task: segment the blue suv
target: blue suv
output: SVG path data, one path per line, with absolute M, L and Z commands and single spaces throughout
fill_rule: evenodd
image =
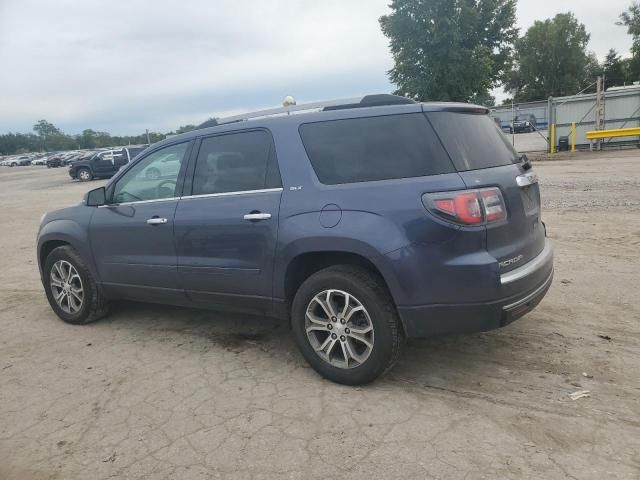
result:
M 483 107 L 450 103 L 420 103 L 389 95 L 371 95 L 361 99 L 294 106 L 229 118 L 214 126 L 175 136 L 153 145 L 117 173 L 106 186 L 87 192 L 82 204 L 46 214 L 39 228 L 37 250 L 41 278 L 51 307 L 66 323 L 85 324 L 106 315 L 110 300 L 123 299 L 235 311 L 288 319 L 303 356 L 320 375 L 339 383 L 360 384 L 372 381 L 394 365 L 406 338 L 491 330 L 504 326 L 533 309 L 548 291 L 553 277 L 553 250 L 541 219 L 538 179 L 527 159 L 518 155 Z

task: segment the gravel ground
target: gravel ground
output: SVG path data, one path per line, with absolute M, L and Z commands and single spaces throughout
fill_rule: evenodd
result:
M 547 228 L 556 246 L 556 278 L 548 296 L 535 311 L 501 331 L 411 342 L 396 368 L 374 384 L 360 388 L 343 387 L 322 380 L 303 362 L 286 327 L 268 319 L 130 303 L 117 305 L 110 317 L 86 327 L 73 327 L 58 320 L 48 306 L 37 273 L 34 239 L 42 212 L 78 201 L 90 186 L 70 181 L 65 171 L 34 167 L 0 168 L 0 242 L 3 254 L 0 272 L 0 479 L 78 479 L 137 478 L 162 479 L 259 478 L 548 479 L 639 479 L 640 470 L 640 157 L 636 151 L 600 154 L 584 154 L 534 165 L 541 177 Z M 590 397 L 572 400 L 569 393 L 589 389 Z
M 546 152 L 548 147 L 546 139 L 548 134 L 547 130 L 541 130 L 530 133 L 521 133 L 513 135 L 507 133 L 507 138 L 512 141 L 516 149 L 520 152 Z

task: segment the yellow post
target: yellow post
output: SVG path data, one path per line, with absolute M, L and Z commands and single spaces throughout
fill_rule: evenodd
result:
M 556 125 L 554 124 L 551 125 L 550 145 L 550 153 L 553 154 L 555 153 L 555 131 Z
M 574 122 L 572 122 L 571 137 L 572 138 L 571 151 L 572 153 L 575 152 L 576 140 L 576 123 Z

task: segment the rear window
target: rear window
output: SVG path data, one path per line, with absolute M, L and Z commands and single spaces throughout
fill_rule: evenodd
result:
M 300 133 L 308 156 L 319 180 L 324 184 L 340 184 L 435 175 L 455 172 L 452 164 L 437 137 L 423 114 L 417 113 L 327 121 L 301 125 Z
M 448 152 L 457 170 L 464 171 L 487 168 L 511 164 L 517 162 L 518 154 L 508 140 L 489 116 L 485 114 L 454 112 L 428 112 L 427 116 Z

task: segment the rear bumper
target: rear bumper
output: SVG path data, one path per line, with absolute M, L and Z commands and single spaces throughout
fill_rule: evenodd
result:
M 522 286 L 519 293 L 497 300 L 488 302 L 457 304 L 444 304 L 398 307 L 398 311 L 404 326 L 406 335 L 410 338 L 421 338 L 442 335 L 488 331 L 506 326 L 534 309 L 544 297 L 552 284 L 553 276 L 553 249 L 549 241 L 541 254 L 533 260 L 516 271 L 510 272 L 501 276 L 501 283 Z M 538 280 L 544 271 L 543 281 Z M 524 288 L 524 284 L 529 284 L 529 288 Z

